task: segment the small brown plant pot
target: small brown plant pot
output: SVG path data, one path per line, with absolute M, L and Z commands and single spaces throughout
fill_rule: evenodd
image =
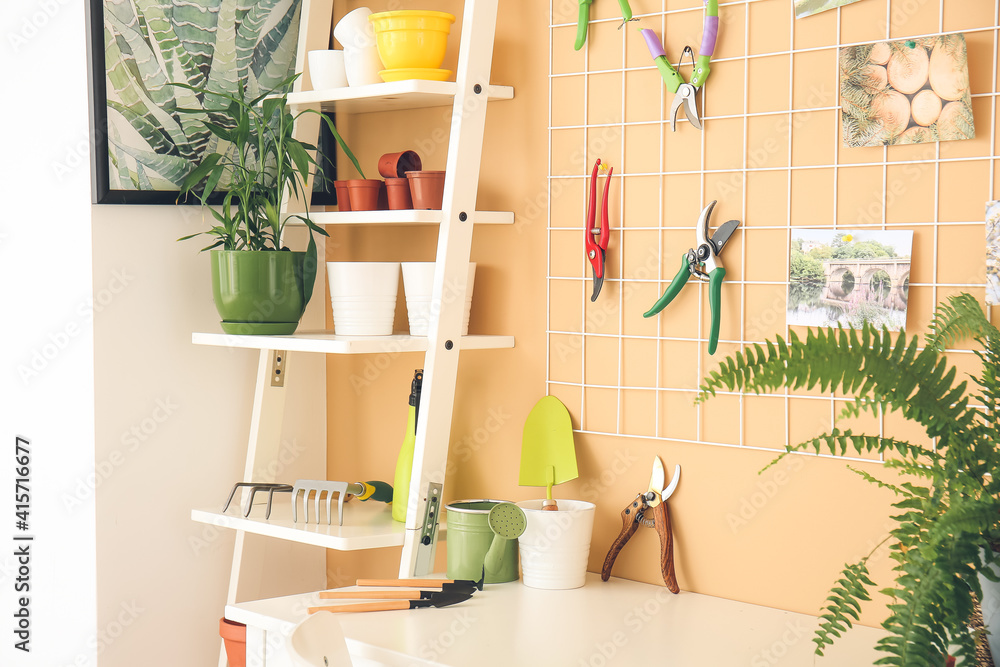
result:
M 442 208 L 445 177 L 445 171 L 409 171 L 405 173 L 409 181 L 410 192 L 414 209 L 425 210 L 425 209 L 438 210 Z
M 382 181 L 378 179 L 353 179 L 347 181 L 352 211 L 370 211 L 378 209 L 379 192 L 382 186 Z
M 341 212 L 347 212 L 352 210 L 349 193 L 346 180 L 335 180 L 334 184 L 337 200 L 338 210 Z
M 413 204 L 410 191 L 409 180 L 406 178 L 385 178 L 388 200 L 388 206 L 390 210 L 407 210 L 413 208 Z
M 246 663 L 246 625 L 230 621 L 223 617 L 220 620 L 220 635 L 224 641 L 229 667 L 245 667 Z
M 378 202 L 377 206 L 378 210 L 389 210 L 388 199 L 387 187 L 385 182 L 381 180 L 378 197 Z
M 419 171 L 422 167 L 421 161 L 417 153 L 411 150 L 394 153 L 385 154 L 380 157 L 378 164 L 378 170 L 381 176 L 385 178 L 404 178 L 407 171 Z

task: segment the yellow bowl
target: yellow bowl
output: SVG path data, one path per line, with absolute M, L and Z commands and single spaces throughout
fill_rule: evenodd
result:
M 400 68 L 398 69 L 389 69 L 380 71 L 379 74 L 384 81 L 388 82 L 412 79 L 418 79 L 438 81 L 447 81 L 452 74 L 452 70 L 431 68 Z
M 371 14 L 369 18 L 375 33 L 378 52 L 384 66 L 388 69 L 438 69 L 444 61 L 451 24 L 455 22 L 455 16 L 446 12 L 415 10 L 400 10 Z

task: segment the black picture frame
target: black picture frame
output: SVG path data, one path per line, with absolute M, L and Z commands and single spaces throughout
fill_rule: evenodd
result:
M 89 85 L 88 92 L 90 119 L 90 133 L 91 201 L 95 204 L 158 205 L 190 204 L 199 206 L 202 202 L 192 194 L 182 198 L 177 190 L 130 190 L 111 189 L 111 179 L 109 159 L 109 142 L 105 44 L 104 40 L 105 0 L 86 0 L 85 10 L 86 40 Z M 334 145 L 325 154 L 332 156 L 328 176 L 329 182 L 325 187 L 322 179 L 312 195 L 312 203 L 318 205 L 335 203 L 336 199 L 332 184 L 336 171 L 335 167 L 336 153 Z M 209 199 L 209 203 L 218 204 L 223 201 L 224 193 L 217 192 Z M 322 134 L 318 146 L 325 146 Z M 325 139 L 332 144 L 332 136 Z

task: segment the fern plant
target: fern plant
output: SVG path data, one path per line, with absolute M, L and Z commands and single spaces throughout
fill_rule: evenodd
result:
M 936 445 L 928 447 L 885 436 L 869 435 L 836 429 L 789 448 L 776 461 L 789 453 L 812 449 L 842 455 L 848 452 L 889 454 L 884 466 L 902 473 L 907 480 L 894 486 L 856 469 L 866 480 L 891 490 L 897 496 L 895 522 L 888 538 L 896 585 L 880 591 L 890 597 L 889 616 L 882 625 L 888 632 L 877 648 L 886 655 L 875 664 L 942 667 L 950 653 L 968 665 L 976 664 L 975 639 L 968 629 L 976 596 L 982 596 L 977 573 L 997 582 L 989 567 L 1000 559 L 989 546 L 1000 541 L 1000 454 L 997 447 L 1000 386 L 1000 330 L 989 322 L 976 298 L 961 293 L 938 307 L 922 349 L 917 337 L 897 336 L 867 324 L 860 330 L 811 330 L 804 341 L 792 332 L 788 339 L 754 345 L 728 358 L 704 382 L 696 402 L 708 400 L 720 390 L 746 390 L 756 392 L 819 387 L 824 392 L 840 391 L 855 398 L 841 411 L 844 417 L 895 412 L 921 425 Z M 819 655 L 859 619 L 861 603 L 869 600 L 873 584 L 867 566 L 868 556 L 846 566 L 829 594 L 814 641 Z M 983 369 L 969 392 L 943 354 L 946 345 L 972 336 L 982 348 L 976 351 Z

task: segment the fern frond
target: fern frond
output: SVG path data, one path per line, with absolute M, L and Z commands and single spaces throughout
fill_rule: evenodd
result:
M 817 645 L 816 654 L 822 656 L 824 648 L 832 644 L 834 639 L 853 626 L 853 621 L 859 620 L 860 603 L 872 600 L 867 588 L 875 585 L 866 566 L 867 556 L 856 563 L 845 565 L 841 577 L 831 591 L 831 595 L 826 599 L 829 603 L 823 608 L 819 625 L 813 640 Z
M 978 300 L 967 292 L 949 297 L 947 303 L 940 304 L 929 326 L 929 333 L 925 338 L 926 346 L 942 351 L 951 343 L 967 338 L 984 339 L 988 337 L 996 338 L 1000 332 L 986 317 Z
M 867 481 L 875 485 L 880 488 L 888 489 L 897 495 L 901 495 L 910 496 L 909 492 L 901 487 L 880 480 L 865 471 L 855 468 L 852 466 L 847 466 L 849 470 L 859 475 Z

